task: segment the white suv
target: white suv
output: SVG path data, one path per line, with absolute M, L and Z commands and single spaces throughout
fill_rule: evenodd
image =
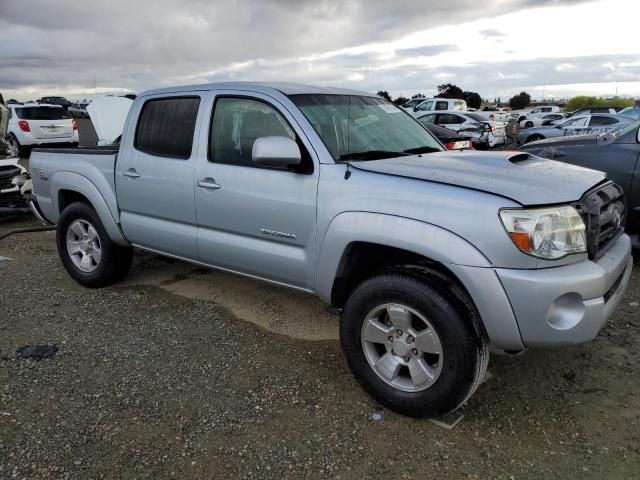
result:
M 43 145 L 52 145 L 78 146 L 79 138 L 76 121 L 70 117 L 66 110 L 60 106 L 41 104 L 10 104 L 11 114 L 8 127 L 8 142 L 19 152 L 20 156 L 26 156 L 29 147 Z

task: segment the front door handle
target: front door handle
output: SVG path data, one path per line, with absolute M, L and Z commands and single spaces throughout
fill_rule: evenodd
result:
M 221 185 L 217 184 L 213 178 L 208 178 L 203 179 L 197 182 L 197 185 L 202 188 L 209 189 L 220 189 Z
M 136 178 L 140 177 L 140 174 L 133 168 L 129 168 L 129 169 L 122 172 L 122 175 L 126 177 L 132 178 Z

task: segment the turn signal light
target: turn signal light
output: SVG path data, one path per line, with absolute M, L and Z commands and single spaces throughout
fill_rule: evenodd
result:
M 17 122 L 19 127 L 23 132 L 30 132 L 30 127 L 27 121 L 21 120 Z
M 523 232 L 510 232 L 511 239 L 515 243 L 517 247 L 526 252 L 530 251 L 532 247 L 531 237 L 529 233 Z

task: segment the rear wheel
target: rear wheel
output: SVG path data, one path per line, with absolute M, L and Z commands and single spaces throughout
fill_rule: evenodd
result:
M 532 121 L 526 121 L 525 124 L 525 128 L 532 128 L 534 125 Z
M 132 248 L 119 246 L 110 239 L 94 209 L 86 203 L 76 202 L 65 208 L 58 222 L 56 239 L 60 258 L 65 268 L 72 278 L 82 285 L 91 288 L 101 287 L 110 285 L 120 280 L 128 273 L 132 260 Z
M 544 136 L 537 134 L 533 134 L 535 135 L 532 135 L 527 138 L 525 143 L 528 143 L 541 140 L 545 138 Z
M 484 337 L 478 325 L 478 319 L 469 302 L 464 301 L 447 285 L 438 276 L 417 274 L 406 269 L 371 277 L 357 287 L 347 302 L 342 315 L 340 333 L 342 348 L 352 372 L 367 392 L 382 405 L 400 413 L 417 417 L 438 416 L 457 409 L 474 393 L 485 373 L 489 355 Z

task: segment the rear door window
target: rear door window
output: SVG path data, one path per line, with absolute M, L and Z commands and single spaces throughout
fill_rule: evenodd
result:
M 437 101 L 436 103 L 435 110 L 447 110 L 448 108 L 448 102 L 444 101 Z
M 440 114 L 439 116 L 438 114 L 438 119 L 437 124 L 441 125 L 460 124 L 464 123 L 464 119 L 461 117 L 457 115 L 449 114 Z
M 18 118 L 26 120 L 60 120 L 69 118 L 67 112 L 61 107 L 40 106 L 36 107 L 25 107 L 15 108 L 15 111 Z
M 609 117 L 592 116 L 589 123 L 590 127 L 591 126 L 612 125 L 620 122 L 617 121 L 619 120 Z
M 138 119 L 134 144 L 135 148 L 151 155 L 181 159 L 190 159 L 192 149 L 195 127 L 200 101 L 200 97 L 177 97 L 153 99 L 146 102 L 143 106 Z

